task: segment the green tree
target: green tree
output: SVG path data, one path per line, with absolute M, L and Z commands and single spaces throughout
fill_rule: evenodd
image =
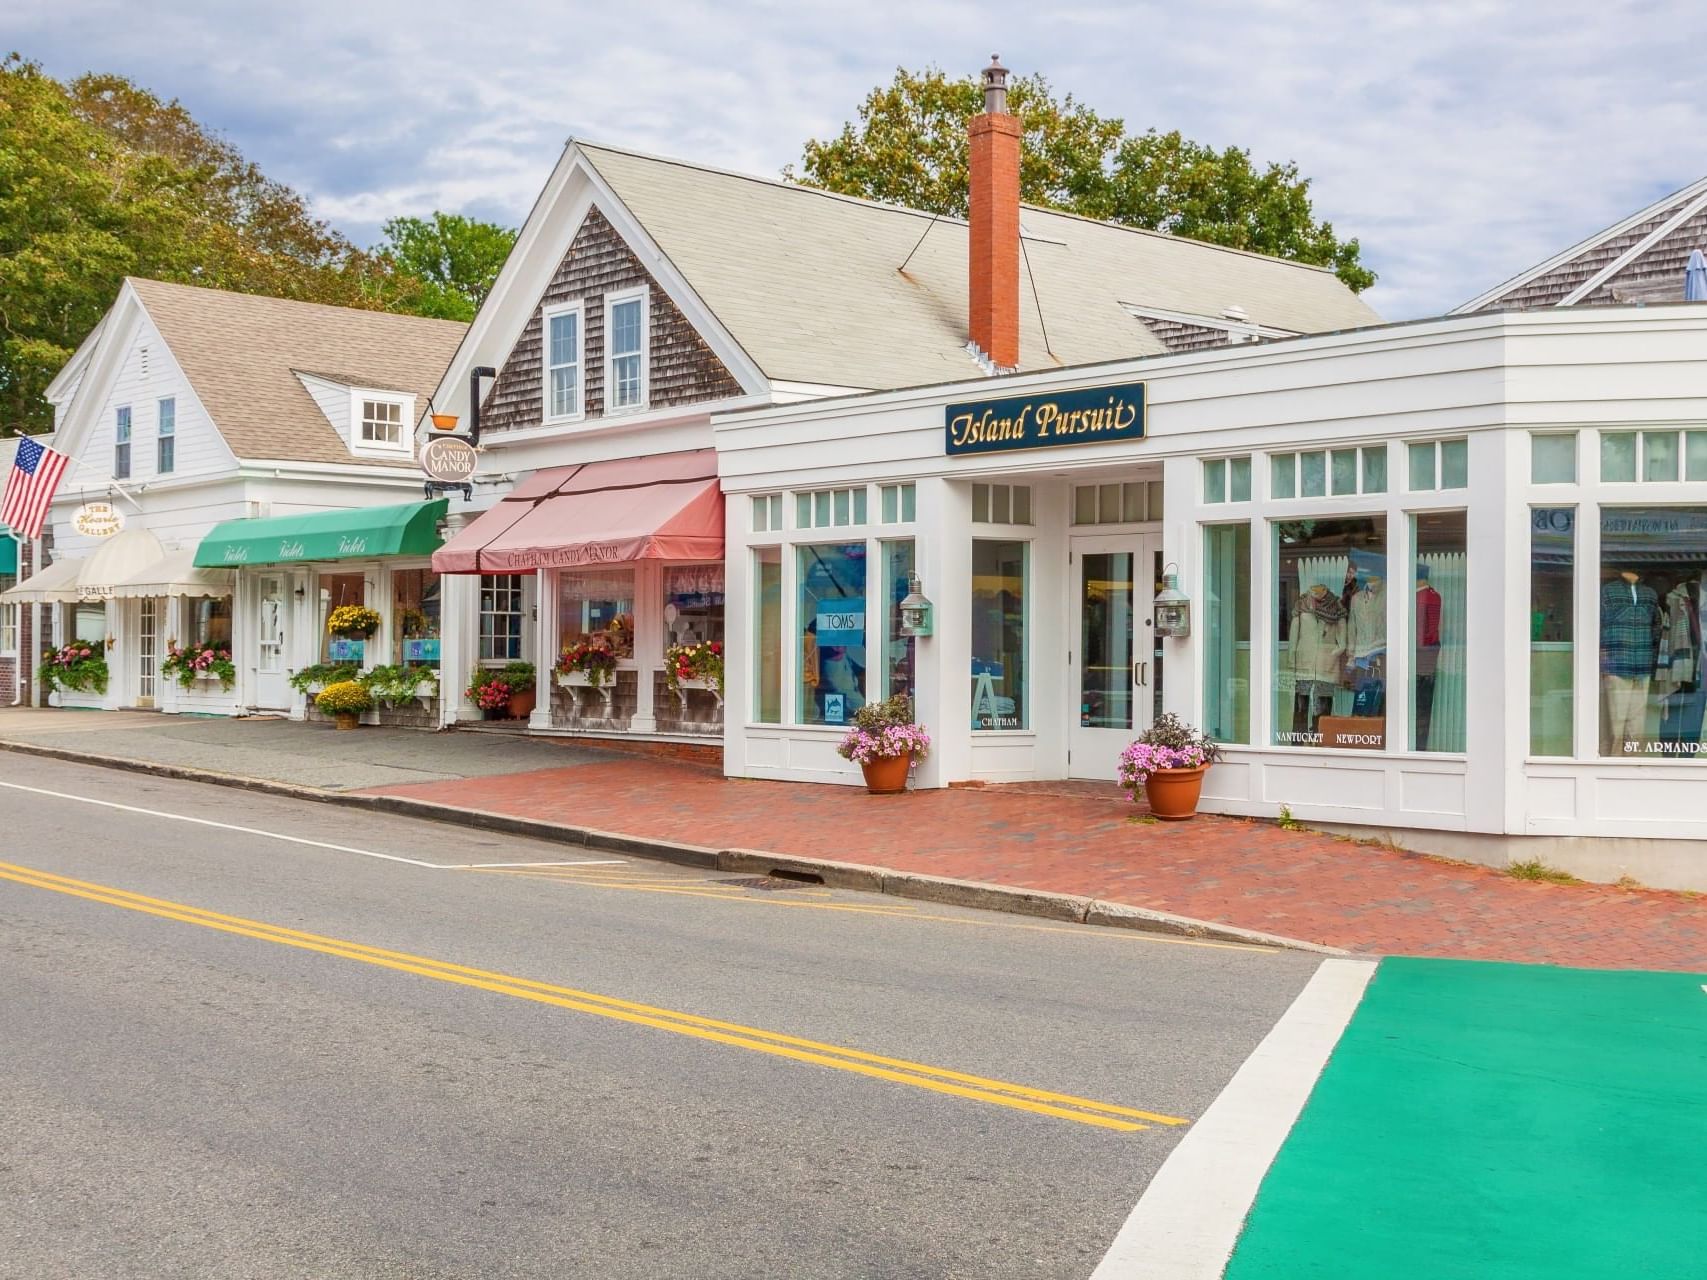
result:
M 376 256 L 394 265 L 398 273 L 420 283 L 410 300 L 409 309 L 417 314 L 467 322 L 471 321 L 493 285 L 515 241 L 517 230 L 459 215 L 436 212 L 428 219 L 401 216 L 383 223 L 384 241 L 372 251 Z
M 1310 183 L 1292 163 L 1255 166 L 1248 151 L 1231 146 L 1221 152 L 1172 132 L 1129 135 L 1122 120 L 1102 116 L 1069 95 L 1058 99 L 1042 75 L 1010 77 L 1008 103 L 1022 127 L 1021 196 L 1024 201 L 1108 221 L 1165 232 L 1332 268 L 1348 287 L 1360 291 L 1375 283 L 1376 275 L 1360 262 L 1360 242 L 1337 237 L 1331 223 L 1316 218 L 1309 196 Z M 875 88 L 858 108 L 858 118 L 828 140 L 807 140 L 799 170 L 787 166 L 785 176 L 806 185 L 960 217 L 967 212 L 967 124 L 983 107 L 976 77 L 952 79 L 933 67 L 918 73 L 899 68 L 892 83 Z

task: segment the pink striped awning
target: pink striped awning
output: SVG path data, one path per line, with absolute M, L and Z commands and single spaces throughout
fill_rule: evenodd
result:
M 724 546 L 724 501 L 717 479 L 715 451 L 705 450 L 575 465 L 537 472 L 433 554 L 433 568 L 440 573 L 515 573 L 539 569 L 642 560 L 721 560 Z

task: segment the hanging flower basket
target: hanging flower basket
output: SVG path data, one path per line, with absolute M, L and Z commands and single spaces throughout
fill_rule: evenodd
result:
M 330 634 L 345 638 L 367 638 L 378 630 L 382 621 L 378 612 L 365 606 L 345 605 L 333 610 L 327 621 L 327 629 Z

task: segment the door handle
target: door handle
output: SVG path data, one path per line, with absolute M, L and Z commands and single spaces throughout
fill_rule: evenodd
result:
M 1146 663 L 1134 660 L 1132 673 L 1134 687 L 1143 687 L 1146 682 Z

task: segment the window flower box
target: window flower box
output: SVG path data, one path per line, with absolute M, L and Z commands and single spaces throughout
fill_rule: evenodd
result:
M 689 691 L 697 690 L 711 693 L 720 709 L 723 705 L 724 699 L 720 681 L 709 677 L 684 677 L 673 682 L 673 689 L 681 705 L 685 717 Z
M 616 682 L 615 672 L 571 670 L 558 669 L 555 674 L 557 686 L 566 690 L 589 689 L 599 694 L 604 708 L 604 714 L 607 719 L 614 715 L 614 698 Z

